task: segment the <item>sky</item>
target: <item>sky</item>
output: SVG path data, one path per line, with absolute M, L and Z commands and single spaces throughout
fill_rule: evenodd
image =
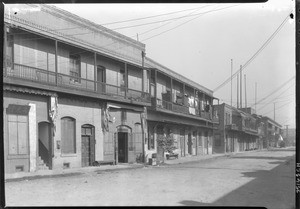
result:
M 168 4 L 164 3 L 154 4 L 102 4 L 53 4 L 56 6 L 96 23 L 146 44 L 146 56 L 205 87 L 214 91 L 214 97 L 220 98 L 219 102 L 237 106 L 237 76 L 232 77 L 232 95 L 231 91 L 231 70 L 233 75 L 243 66 L 242 81 L 243 85 L 242 106 L 256 108 L 257 114 L 267 116 L 274 119 L 284 127 L 295 128 L 295 24 L 295 19 L 290 18 L 290 13 L 295 14 L 295 0 L 270 0 L 265 3 L 215 4 L 193 3 Z M 246 76 L 246 97 L 245 94 L 245 74 Z M 227 80 L 226 84 L 222 85 Z

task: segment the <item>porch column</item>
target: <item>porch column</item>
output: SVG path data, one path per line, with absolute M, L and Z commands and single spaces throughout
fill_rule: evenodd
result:
M 30 172 L 32 172 L 36 171 L 37 163 L 37 131 L 36 112 L 36 104 L 30 103 L 29 104 L 30 108 L 29 115 L 29 140 L 30 154 L 29 152 L 30 158 L 30 164 L 29 169 L 30 167 Z
M 153 70 L 155 71 L 155 79 L 154 77 L 155 81 L 154 80 L 155 83 L 155 105 L 157 101 L 157 70 Z
M 128 84 L 128 74 L 127 63 L 126 61 L 124 65 L 125 67 L 125 81 L 124 79 L 125 87 L 125 98 L 127 98 Z
M 94 53 L 94 90 L 96 93 L 97 89 L 97 55 L 95 51 Z
M 57 57 L 58 53 L 58 43 L 56 39 L 55 41 L 55 72 L 56 78 L 55 76 L 56 81 L 55 79 L 56 85 L 57 87 L 58 84 L 58 61 Z
M 173 81 L 172 77 L 170 78 L 171 82 L 171 94 L 170 97 L 172 103 L 173 101 Z
M 4 29 L 3 27 L 4 33 L 4 44 L 3 42 L 4 46 L 3 53 L 4 61 L 3 65 L 4 69 L 4 76 L 8 75 L 7 74 L 7 66 L 6 61 L 7 57 L 6 53 L 7 49 L 7 27 L 5 23 L 4 25 Z

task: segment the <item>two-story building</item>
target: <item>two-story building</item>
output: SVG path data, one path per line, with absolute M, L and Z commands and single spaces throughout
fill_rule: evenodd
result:
M 159 137 L 166 136 L 172 137 L 175 141 L 176 152 L 181 157 L 195 155 L 212 154 L 212 140 L 214 123 L 218 123 L 218 120 L 214 112 L 212 104 L 214 99 L 212 91 L 192 81 L 162 65 L 149 58 L 145 58 L 145 65 L 148 69 L 150 81 L 151 107 L 147 107 L 147 114 L 148 136 L 147 143 L 145 147 L 147 160 L 150 158 L 152 153 L 160 152 L 158 149 L 156 141 Z
M 282 138 L 282 126 L 278 123 L 272 119 L 266 116 L 260 116 L 259 122 L 263 124 L 263 138 L 264 148 L 277 147 L 278 145 L 279 140 Z
M 117 163 L 127 163 L 142 162 L 144 153 L 145 127 L 146 106 L 151 106 L 149 90 L 149 78 L 144 67 L 145 45 L 132 39 L 96 24 L 53 6 L 29 4 L 25 5 L 15 4 L 6 4 L 4 18 L 3 112 L 4 152 L 5 172 L 10 173 L 21 171 L 35 171 L 41 169 L 57 169 L 90 166 L 96 161 L 113 161 Z
M 238 109 L 231 106 L 227 104 L 223 103 L 224 104 L 214 105 L 214 108 L 217 112 L 219 119 L 219 123 L 218 127 L 214 132 L 214 136 L 213 153 L 241 152 L 249 150 L 258 149 L 260 144 L 257 124 L 256 118 L 249 112 L 245 109 Z

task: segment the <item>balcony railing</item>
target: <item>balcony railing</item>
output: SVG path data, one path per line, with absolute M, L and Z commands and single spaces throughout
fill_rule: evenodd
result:
M 14 64 L 12 68 L 4 69 L 4 76 L 11 77 L 19 78 L 20 79 L 33 81 L 38 83 L 64 87 L 65 88 L 69 88 L 92 92 L 105 95 L 118 96 L 132 100 L 142 102 L 150 102 L 150 94 L 148 93 L 126 88 L 92 80 L 82 78 L 54 72 L 18 64 Z
M 235 124 L 229 124 L 225 126 L 226 129 L 233 130 L 239 130 L 238 126 Z
M 213 118 L 211 112 L 212 111 L 206 112 L 201 112 L 196 109 L 195 108 L 182 105 L 176 104 L 172 102 L 159 99 L 152 98 L 151 101 L 153 107 L 155 107 L 172 111 L 178 113 L 186 114 L 187 115 L 193 115 L 206 119 L 210 120 L 214 120 L 214 122 L 219 122 L 219 119 L 217 118 Z

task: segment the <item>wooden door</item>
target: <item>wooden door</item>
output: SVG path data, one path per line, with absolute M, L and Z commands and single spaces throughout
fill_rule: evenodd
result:
M 82 158 L 82 167 L 85 167 L 90 165 L 91 158 L 90 160 L 91 153 L 90 144 L 91 144 L 90 141 L 90 137 L 88 136 L 82 136 L 81 152 Z

